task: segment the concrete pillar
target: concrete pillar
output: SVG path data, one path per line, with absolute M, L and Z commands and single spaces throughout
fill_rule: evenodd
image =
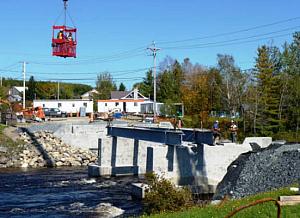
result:
M 113 136 L 112 139 L 113 139 L 112 142 L 112 146 L 111 161 L 111 167 L 115 167 L 116 166 L 116 162 L 117 148 L 117 137 Z
M 98 166 L 101 166 L 101 161 L 102 151 L 101 153 L 102 145 L 102 140 L 100 137 L 98 140 Z
M 133 159 L 134 175 L 138 175 L 139 171 L 138 166 L 138 154 L 139 144 L 139 140 L 135 139 L 134 140 L 134 148 Z
M 134 147 L 133 162 L 133 166 L 138 166 L 138 154 L 139 144 L 139 140 L 135 139 L 134 140 Z

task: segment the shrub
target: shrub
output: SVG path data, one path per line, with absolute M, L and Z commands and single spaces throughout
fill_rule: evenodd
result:
M 193 203 L 192 198 L 192 194 L 190 190 L 186 188 L 178 188 L 170 181 L 153 173 L 146 174 L 146 179 L 148 183 L 149 187 L 146 191 L 145 195 L 144 204 L 144 211 L 148 214 L 163 212 L 168 211 L 176 211 L 192 206 Z

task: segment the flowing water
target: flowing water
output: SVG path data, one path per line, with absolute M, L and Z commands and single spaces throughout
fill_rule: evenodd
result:
M 99 203 L 110 203 L 114 206 L 123 209 L 125 216 L 130 216 L 139 215 L 142 209 L 141 202 L 131 197 L 130 192 L 130 183 L 133 181 L 138 181 L 138 178 L 130 177 L 120 177 L 108 179 L 98 178 L 89 178 L 87 175 L 87 168 L 62 168 L 58 169 L 52 168 L 45 168 L 41 169 L 32 169 L 25 171 L 16 170 L 0 169 L 0 217 L 102 217 L 101 212 L 99 216 Z

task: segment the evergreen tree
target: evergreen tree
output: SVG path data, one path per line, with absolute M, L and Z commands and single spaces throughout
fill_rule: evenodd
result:
M 119 86 L 118 92 L 119 91 L 125 91 L 126 89 L 125 85 L 121 82 Z
M 264 45 L 258 49 L 258 56 L 256 59 L 257 82 L 259 96 L 258 99 L 257 128 L 261 135 L 270 135 L 279 131 L 280 125 L 280 121 L 278 116 L 279 112 L 279 93 L 280 87 L 279 78 L 278 74 L 276 70 L 276 64 L 272 58 L 273 52 L 276 51 L 271 48 Z
M 287 94 L 286 100 L 283 104 L 285 109 L 285 118 L 287 121 L 286 129 L 290 131 L 296 132 L 296 140 L 298 140 L 299 127 L 300 121 L 300 32 L 296 32 L 293 36 L 293 42 L 289 45 L 285 43 L 283 54 L 284 71 L 286 74 L 286 80 L 287 88 L 286 86 Z
M 158 101 L 163 102 L 167 102 L 167 101 L 175 103 L 181 102 L 182 97 L 181 94 L 181 88 L 184 78 L 184 74 L 182 69 L 181 66 L 178 61 L 175 61 L 170 70 L 166 70 L 159 74 L 158 79 L 158 86 L 157 97 Z
M 36 83 L 33 76 L 30 76 L 30 78 L 27 86 L 28 88 L 25 93 L 26 93 L 26 99 L 32 101 L 35 99 L 36 91 Z
M 153 80 L 152 70 L 150 70 L 146 72 L 146 76 L 143 80 L 143 82 L 134 84 L 133 88 L 137 88 L 142 95 L 146 97 L 151 97 L 149 98 L 153 100 L 154 92 L 154 88 L 153 84 L 154 78 Z

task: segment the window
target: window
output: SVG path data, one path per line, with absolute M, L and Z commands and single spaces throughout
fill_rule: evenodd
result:
M 106 108 L 107 107 L 107 103 L 105 103 Z
M 75 104 L 73 102 L 72 107 L 75 107 Z
M 43 108 L 45 108 L 45 104 L 43 104 Z
M 137 107 L 138 105 L 138 103 L 136 102 L 134 102 L 134 106 Z
M 61 107 L 63 105 L 60 103 L 58 103 L 58 107 Z
M 87 107 L 87 103 L 86 102 L 82 104 L 84 105 L 82 106 Z
M 120 104 L 117 102 L 116 101 L 115 106 L 118 106 Z

